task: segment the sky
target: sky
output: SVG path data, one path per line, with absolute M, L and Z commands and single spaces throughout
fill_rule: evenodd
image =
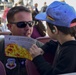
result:
M 38 3 L 38 9 L 40 10 L 44 3 L 45 2 L 47 2 L 47 6 L 48 5 L 54 1 L 61 1 L 59 0 L 33 0 L 33 5 L 36 3 Z M 65 0 L 65 2 L 69 4 L 75 8 L 76 10 L 76 0 Z
M 32 0 L 33 1 L 33 5 L 36 3 L 38 3 L 38 9 L 40 10 L 44 3 L 45 2 L 47 2 L 47 6 L 48 5 L 54 1 L 61 1 L 59 0 Z M 65 2 L 69 4 L 75 8 L 76 10 L 76 0 L 65 0 Z M 26 5 L 27 0 L 23 0 Z M 13 1 L 18 2 L 20 0 L 15 0 Z M 29 0 L 29 1 L 30 1 L 30 0 Z

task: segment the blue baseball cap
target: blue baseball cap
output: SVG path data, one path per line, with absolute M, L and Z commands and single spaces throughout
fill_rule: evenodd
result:
M 59 26 L 70 27 L 76 26 L 76 23 L 71 24 L 71 21 L 76 18 L 76 13 L 75 9 L 71 6 L 64 2 L 56 1 L 55 1 L 52 3 L 47 7 L 46 12 L 37 14 L 35 17 L 36 19 L 48 22 L 55 25 L 55 26 Z

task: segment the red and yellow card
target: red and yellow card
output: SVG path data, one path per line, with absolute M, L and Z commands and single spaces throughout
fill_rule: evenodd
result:
M 5 55 L 10 57 L 21 58 L 25 58 L 31 60 L 32 60 L 32 57 L 29 52 L 29 49 L 32 45 L 33 44 L 37 43 L 35 42 L 37 41 L 31 38 L 20 36 L 12 36 L 6 35 L 5 38 Z

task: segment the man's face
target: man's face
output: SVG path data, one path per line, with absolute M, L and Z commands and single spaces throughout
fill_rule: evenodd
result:
M 30 27 L 28 23 L 25 27 L 21 28 L 17 27 L 17 24 L 10 24 L 9 23 L 8 27 L 12 33 L 12 35 L 23 36 L 25 36 L 30 37 L 33 31 L 33 27 Z M 14 16 L 15 21 L 14 19 L 14 21 L 15 23 L 22 22 L 28 22 L 32 21 L 32 17 L 31 13 L 25 12 L 18 12 L 20 13 L 16 13 Z M 12 22 L 13 22 L 13 21 L 12 20 Z

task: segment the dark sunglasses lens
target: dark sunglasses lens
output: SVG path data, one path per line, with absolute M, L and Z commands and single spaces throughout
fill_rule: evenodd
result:
M 28 22 L 28 24 L 31 28 L 32 27 L 32 23 L 30 22 Z
M 34 26 L 34 22 L 28 22 L 28 24 L 31 28 L 32 27 Z
M 27 26 L 28 24 L 31 28 L 32 27 L 34 26 L 34 22 L 32 21 L 28 22 L 18 22 L 17 25 L 18 28 L 23 28 Z
M 22 28 L 26 27 L 27 23 L 26 25 L 25 22 L 18 22 L 17 25 L 17 27 Z

